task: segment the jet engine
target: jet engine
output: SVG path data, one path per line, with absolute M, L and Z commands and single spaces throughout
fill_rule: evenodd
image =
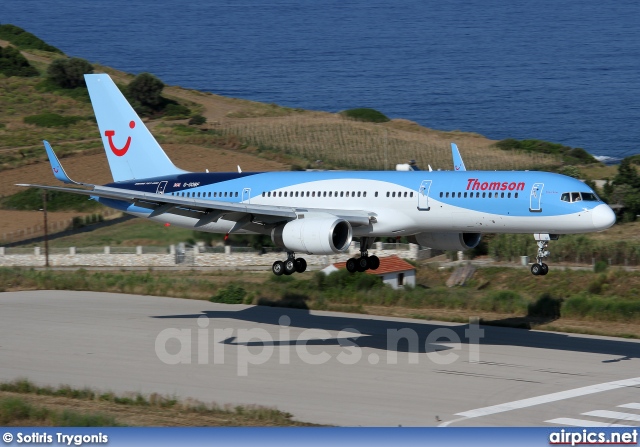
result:
M 459 251 L 474 248 L 481 242 L 481 233 L 419 233 L 414 236 L 416 242 L 420 245 L 431 248 L 441 250 L 454 250 Z
M 291 251 L 317 255 L 340 253 L 348 249 L 352 239 L 352 229 L 349 221 L 332 216 L 326 217 L 296 219 L 273 229 L 271 233 L 272 242 L 278 246 Z

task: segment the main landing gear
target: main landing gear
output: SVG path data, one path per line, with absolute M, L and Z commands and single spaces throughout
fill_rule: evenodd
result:
M 543 262 L 543 259 L 549 256 L 551 254 L 547 249 L 549 241 L 558 239 L 558 235 L 542 234 L 534 234 L 538 248 L 537 253 L 536 259 L 536 263 L 532 264 L 531 269 L 532 274 L 538 276 L 543 276 L 547 274 L 549 270 L 548 265 Z
M 363 272 L 369 269 L 376 270 L 380 265 L 380 260 L 376 255 L 369 256 L 367 251 L 372 245 L 375 239 L 371 237 L 362 237 L 360 247 L 360 258 L 350 258 L 346 263 L 346 268 L 350 273 L 359 272 Z
M 288 258 L 284 261 L 277 261 L 272 265 L 272 269 L 273 273 L 277 276 L 286 275 L 290 275 L 296 272 L 302 273 L 306 270 L 307 266 L 306 260 L 303 258 L 295 258 L 294 252 L 288 252 L 287 254 Z

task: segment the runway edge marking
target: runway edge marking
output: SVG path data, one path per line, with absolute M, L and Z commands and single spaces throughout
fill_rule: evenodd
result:
M 481 408 L 455 414 L 461 418 L 445 422 L 438 426 L 445 427 L 453 423 L 469 419 L 501 413 L 529 407 L 568 399 L 627 387 L 640 386 L 640 377 L 635 378 L 603 383 L 539 396 Z

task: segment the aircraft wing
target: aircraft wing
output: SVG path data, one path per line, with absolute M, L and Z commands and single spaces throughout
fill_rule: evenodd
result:
M 300 207 L 291 207 L 220 201 L 182 197 L 95 185 L 83 184 L 92 188 L 86 189 L 29 184 L 20 184 L 16 186 L 32 187 L 49 190 L 124 201 L 152 211 L 149 217 L 156 217 L 166 213 L 176 214 L 199 219 L 194 227 L 199 227 L 216 221 L 223 216 L 225 220 L 236 221 L 238 225 L 245 226 L 249 224 L 274 225 L 297 219 L 301 214 L 310 213 L 321 213 L 334 215 L 348 221 L 353 226 L 361 226 L 366 225 L 375 220 L 377 214 L 363 210 L 342 210 Z M 241 228 L 237 226 L 232 230 L 237 230 Z

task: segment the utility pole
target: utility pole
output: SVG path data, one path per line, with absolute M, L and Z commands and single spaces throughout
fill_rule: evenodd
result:
M 48 231 L 47 208 L 47 194 L 46 190 L 43 190 L 42 192 L 43 206 L 44 228 L 45 261 L 45 265 L 48 269 L 49 265 L 49 260 L 48 237 Z

